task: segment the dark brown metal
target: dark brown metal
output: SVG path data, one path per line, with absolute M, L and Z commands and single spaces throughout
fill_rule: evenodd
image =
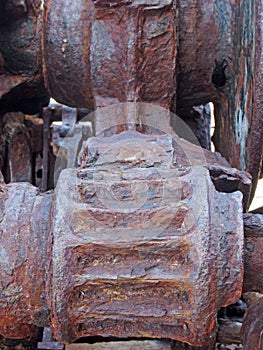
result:
M 211 178 L 216 188 L 220 192 L 224 192 L 229 193 L 239 191 L 243 194 L 243 208 L 245 212 L 249 202 L 251 194 L 252 186 L 252 180 L 251 175 L 243 171 L 237 171 L 237 169 L 232 168 L 228 165 L 227 167 L 221 166 L 216 165 L 218 164 L 209 164 L 208 168 L 210 173 Z
M 252 102 L 254 105 L 252 118 L 250 118 L 249 123 L 249 127 L 252 129 L 249 133 L 249 138 L 247 138 L 246 156 L 248 160 L 246 170 L 252 174 L 254 186 L 253 187 L 252 195 L 254 194 L 256 187 L 256 181 L 261 175 L 262 170 L 263 166 L 263 120 L 262 116 L 263 110 L 263 73 L 262 69 L 263 61 L 263 55 L 262 51 L 263 43 L 263 3 L 261 2 L 255 1 L 255 25 L 256 23 L 255 32 L 255 58 L 254 56 L 255 61 L 254 64 L 255 64 L 253 77 L 254 81 L 254 94 L 252 93 L 253 98 Z
M 247 311 L 244 317 L 241 332 L 242 343 L 245 350 L 263 350 L 263 294 L 258 294 L 254 296 L 253 301 Z
M 253 291 L 263 293 L 263 253 L 262 255 L 263 247 L 263 214 L 252 214 L 244 214 L 245 241 L 245 270 L 243 292 Z
M 0 7 L 0 73 L 1 77 L 0 82 L 0 107 L 1 111 L 21 111 L 29 113 L 37 113 L 39 109 L 39 103 L 48 104 L 48 94 L 44 85 L 43 72 L 42 47 L 43 13 L 42 1 L 36 0 L 25 1 L 9 0 L 2 0 Z
M 32 182 L 32 152 L 31 150 L 29 130 L 27 128 L 24 123 L 24 115 L 20 112 L 16 113 L 13 112 L 4 114 L 3 123 L 2 134 L 1 136 L 5 143 L 6 147 L 5 149 L 6 153 L 6 177 L 8 181 L 13 182 Z
M 262 32 L 262 2 L 254 0 L 248 2 L 236 0 L 230 2 L 222 0 L 216 1 L 203 0 L 194 3 L 180 2 L 178 7 L 179 25 L 179 39 L 177 61 L 177 114 L 191 125 L 192 119 L 188 117 L 193 113 L 193 107 L 213 101 L 215 110 L 215 134 L 213 138 L 216 148 L 230 163 L 232 167 L 249 171 L 253 179 L 253 194 L 260 171 L 263 151 L 262 96 Z
M 50 141 L 50 113 L 43 113 L 43 162 L 43 171 L 42 182 L 41 187 L 42 191 L 47 191 L 48 187 L 49 166 L 49 161 Z
M 242 325 L 242 322 L 237 322 L 227 319 L 225 320 L 220 320 L 219 323 L 218 331 L 217 336 L 217 340 L 219 343 L 226 344 L 241 344 L 241 338 L 240 333 Z

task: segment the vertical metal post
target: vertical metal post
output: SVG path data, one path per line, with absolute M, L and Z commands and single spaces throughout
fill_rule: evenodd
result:
M 49 164 L 49 155 L 50 135 L 50 113 L 46 108 L 43 113 L 43 166 L 42 181 L 42 185 L 41 187 L 42 191 L 47 191 L 48 187 Z

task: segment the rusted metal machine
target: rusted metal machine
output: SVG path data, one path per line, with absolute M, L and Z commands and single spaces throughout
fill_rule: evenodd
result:
M 175 339 L 197 346 L 206 346 L 213 350 L 216 328 L 216 316 L 219 308 L 234 302 L 241 296 L 243 281 L 243 238 L 242 197 L 240 193 L 218 193 L 209 177 L 209 168 L 215 166 L 226 174 L 228 170 L 222 159 L 213 157 L 212 165 L 207 161 L 207 169 L 197 164 L 207 158 L 200 152 L 198 160 L 196 150 L 202 150 L 178 138 L 173 140 L 166 134 L 144 134 L 138 125 L 135 130 L 128 130 L 124 130 L 116 135 L 91 138 L 85 143 L 80 157 L 81 167 L 77 169 L 68 169 L 61 174 L 55 193 L 39 193 L 38 189 L 27 183 L 17 183 L 1 186 L 1 284 L 0 333 L 6 336 L 19 338 L 29 336 L 34 332 L 34 328 L 51 325 L 57 339 L 61 342 L 71 342 L 78 338 L 89 335 L 125 337 L 146 337 Z M 245 290 L 257 289 L 260 284 L 250 287 L 262 272 L 261 257 L 257 257 L 255 249 L 260 250 L 262 236 L 256 233 L 256 237 L 246 236 Z M 232 181 L 230 176 L 226 183 Z M 216 187 L 218 179 L 214 178 Z
M 261 228 L 251 233 L 249 218 L 245 217 L 245 237 L 244 241 L 242 209 L 246 210 L 250 202 L 261 170 L 263 149 L 262 86 L 262 32 L 263 4 L 258 1 L 227 0 L 208 1 L 137 0 L 119 1 L 4 0 L 0 6 L 0 108 L 7 124 L 8 118 L 17 121 L 9 112 L 20 110 L 31 113 L 41 110 L 50 96 L 67 105 L 95 110 L 96 137 L 83 144 L 79 168 L 64 171 L 59 178 L 55 193 L 43 193 L 28 183 L 2 184 L 0 194 L 0 333 L 12 337 L 27 337 L 38 327 L 51 326 L 57 339 L 66 343 L 87 335 L 173 339 L 210 350 L 215 348 L 216 314 L 220 308 L 236 301 L 243 292 L 262 292 L 262 239 Z M 181 137 L 177 119 L 167 111 L 175 111 L 195 132 L 201 143 L 203 134 L 199 132 L 197 107 L 213 101 L 216 121 L 214 140 L 216 148 L 225 158 L 194 146 L 174 135 L 169 123 Z M 260 334 L 261 314 L 255 325 L 252 320 L 258 308 L 252 303 L 245 317 L 243 339 L 245 350 L 263 346 L 253 334 Z M 20 158 L 10 146 L 10 159 L 21 159 L 26 152 L 30 152 L 26 131 L 23 127 L 9 137 L 11 146 L 19 133 L 24 135 Z M 13 160 L 10 167 L 10 178 L 30 181 L 31 172 L 16 166 Z M 139 102 L 154 104 L 159 111 L 156 116 L 153 108 L 149 114 Z M 124 103 L 120 111 L 108 106 Z M 1 153 L 2 168 L 7 164 Z M 245 246 L 245 263 L 243 268 L 243 250 Z M 243 202 L 240 193 L 230 193 L 238 190 L 243 193 Z M 242 278 L 245 266 L 244 285 Z
M 1 255 L 1 333 L 8 336 L 23 337 L 30 335 L 32 325 L 42 326 L 47 325 L 50 317 L 57 339 L 64 342 L 69 342 L 86 335 L 95 335 L 129 337 L 160 337 L 176 339 L 200 346 L 208 344 L 216 325 L 216 314 L 220 307 L 235 302 L 241 295 L 243 269 L 242 256 L 243 238 L 242 205 L 240 193 L 227 194 L 215 191 L 207 169 L 199 166 L 187 166 L 173 159 L 172 144 L 166 135 L 144 135 L 135 131 L 128 131 L 98 142 L 96 138 L 89 141 L 89 149 L 96 148 L 95 154 L 101 156 L 94 167 L 89 158 L 89 167 L 64 171 L 60 177 L 51 207 L 52 194 L 39 194 L 36 188 L 27 183 L 2 186 Z M 102 150 L 110 141 L 112 146 L 106 152 Z M 140 166 L 144 161 L 148 166 Z M 112 195 L 118 198 L 113 201 Z
M 70 106 L 94 109 L 114 103 L 130 101 L 140 101 L 158 104 L 177 113 L 181 117 L 194 129 L 198 123 L 198 114 L 193 110 L 193 106 L 214 102 L 216 122 L 214 141 L 217 150 L 230 162 L 231 166 L 247 171 L 252 175 L 254 188 L 260 171 L 262 159 L 262 52 L 262 5 L 260 1 L 225 0 L 209 1 L 211 0 L 175 2 L 171 0 L 141 1 L 111 1 L 11 0 L 1 1 L 0 29 L 0 69 L 1 73 L 0 98 L 0 108 L 4 111 L 13 110 L 31 111 L 46 103 L 48 94 L 60 102 Z

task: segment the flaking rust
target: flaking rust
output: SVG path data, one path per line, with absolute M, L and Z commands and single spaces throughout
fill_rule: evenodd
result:
M 260 67 L 262 63 L 262 3 L 258 1 L 217 1 L 203 0 L 194 4 L 188 1 L 181 2 L 171 1 L 139 1 L 119 2 L 91 1 L 61 2 L 61 0 L 46 0 L 45 58 L 48 74 L 49 91 L 61 102 L 77 107 L 86 107 L 94 109 L 122 102 L 144 102 L 156 104 L 177 113 L 182 118 L 195 130 L 195 107 L 213 101 L 216 123 L 215 133 L 213 140 L 217 150 L 226 158 L 233 167 L 251 172 L 253 182 L 253 194 L 261 168 L 263 149 L 263 131 L 261 114 L 262 108 L 262 75 Z M 78 15 L 72 17 L 73 12 Z
M 93 138 L 85 145 L 90 151 L 83 149 L 82 155 L 87 162 L 81 168 L 64 170 L 61 174 L 55 193 L 39 194 L 36 188 L 26 183 L 1 185 L 0 198 L 1 241 L 0 280 L 1 286 L 0 331 L 3 335 L 16 338 L 30 336 L 36 327 L 51 326 L 58 342 L 69 343 L 80 337 L 92 335 L 146 338 L 170 338 L 197 346 L 206 346 L 210 344 L 216 330 L 216 316 L 219 308 L 235 302 L 242 292 L 243 260 L 243 236 L 242 197 L 240 193 L 220 193 L 216 191 L 206 168 L 199 165 L 187 165 L 171 151 L 171 139 L 165 135 L 145 135 L 132 130 L 100 139 Z M 251 268 L 254 256 L 245 250 L 245 284 L 250 285 L 261 273 L 262 265 L 255 270 Z M 261 237 L 259 233 L 253 239 L 256 246 Z M 245 221 L 247 230 L 251 225 L 248 217 Z M 97 155 L 94 159 L 86 159 L 87 156 Z M 127 154 L 127 145 L 132 148 Z M 247 233 L 246 245 L 250 239 Z
M 132 337 L 171 338 L 197 346 L 209 345 L 216 329 L 216 315 L 219 308 L 236 301 L 242 290 L 243 262 L 243 233 L 242 200 L 240 193 L 218 193 L 212 184 L 207 167 L 217 189 L 230 192 L 240 189 L 244 194 L 243 208 L 247 208 L 251 197 L 250 178 L 244 173 L 226 169 L 213 163 L 220 156 L 204 153 L 211 162 L 184 163 L 185 154 L 196 154 L 196 148 L 186 143 L 182 152 L 164 135 L 145 135 L 148 131 L 121 129 L 116 115 L 96 111 L 96 131 L 114 125 L 114 132 L 89 141 L 79 168 L 63 171 L 54 196 L 50 193 L 40 195 L 35 187 L 25 183 L 0 186 L 0 286 L 0 334 L 12 337 L 29 337 L 36 327 L 51 326 L 58 340 L 65 343 L 90 335 Z M 166 112 L 159 116 L 166 126 L 169 122 L 169 110 L 176 112 L 191 125 L 192 109 L 201 110 L 203 104 L 214 102 L 216 125 L 214 141 L 216 147 L 231 164 L 241 170 L 249 170 L 255 187 L 262 162 L 262 23 L 262 1 L 219 1 L 178 2 L 170 0 L 92 1 L 46 0 L 42 2 L 5 0 L 0 3 L 0 101 L 1 115 L 9 111 L 20 110 L 32 113 L 42 108 L 51 93 L 59 102 L 75 107 L 94 109 L 122 102 L 146 102 L 164 107 Z M 262 244 L 262 220 L 254 215 L 245 219 L 245 277 L 243 290 L 262 290 L 262 266 L 259 248 Z M 261 331 L 259 311 L 263 308 L 261 298 L 258 308 L 253 304 L 245 316 L 243 341 L 246 350 L 250 341 L 258 348 L 263 347 L 256 338 Z M 15 147 L 9 153 L 14 179 L 30 180 L 30 164 L 22 174 Z M 25 129 L 20 151 L 31 158 Z M 137 124 L 132 117 L 129 103 L 122 124 Z
M 173 164 L 173 160 L 152 164 L 142 134 L 135 143 L 134 139 L 136 132 L 126 131 L 120 138 L 127 141 L 114 144 L 104 152 L 96 151 L 100 155 L 95 164 L 83 169 L 70 169 L 63 171 L 56 187 L 52 225 L 53 248 L 50 257 L 52 264 L 49 271 L 49 305 L 53 312 L 52 316 L 56 337 L 67 342 L 88 335 L 127 337 L 146 337 L 175 339 L 199 346 L 207 344 L 216 328 L 216 315 L 219 308 L 232 302 L 240 296 L 242 285 L 242 248 L 243 242 L 241 194 L 225 194 L 216 192 L 206 169 L 198 166 L 181 169 Z M 128 152 L 136 157 L 131 162 L 125 158 L 131 132 L 134 146 Z M 155 153 L 155 158 L 169 157 L 164 150 L 162 155 Z M 145 145 L 139 153 L 137 143 Z M 156 145 L 152 134 L 151 150 Z M 142 163 L 152 165 L 143 167 Z
M 253 189 L 250 199 L 251 200 L 261 169 L 263 149 L 262 104 L 262 19 L 262 3 L 258 1 L 215 1 L 203 0 L 194 4 L 189 1 L 180 2 L 172 1 L 122 1 L 118 2 L 53 0 L 16 2 L 9 0 L 1 1 L 0 14 L 0 107 L 4 112 L 18 110 L 28 113 L 33 113 L 47 103 L 50 94 L 60 102 L 73 107 L 86 107 L 93 110 L 100 107 L 128 101 L 152 103 L 166 108 L 175 112 L 195 130 L 196 124 L 194 109 L 198 106 L 213 102 L 216 122 L 215 134 L 213 140 L 216 147 L 233 167 L 251 172 L 253 182 Z
M 0 238 L 1 242 L 0 255 L 0 283 L 1 287 L 0 300 L 1 305 L 0 310 L 1 319 L 0 324 L 0 333 L 8 337 L 17 338 L 24 338 L 32 335 L 35 327 L 45 327 L 48 323 L 48 309 L 46 304 L 45 291 L 45 272 L 48 237 L 47 226 L 49 219 L 52 194 L 38 195 L 38 189 L 27 183 L 17 184 L 1 185 L 1 233 Z

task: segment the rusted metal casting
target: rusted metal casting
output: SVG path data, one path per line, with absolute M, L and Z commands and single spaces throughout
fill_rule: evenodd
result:
M 193 106 L 214 102 L 216 122 L 214 141 L 217 149 L 230 163 L 233 167 L 250 172 L 255 186 L 259 175 L 262 162 L 263 129 L 262 120 L 262 30 L 263 5 L 261 1 L 220 0 L 216 1 L 204 0 L 196 2 L 190 1 L 177 2 L 172 0 L 140 1 L 69 0 L 19 1 L 3 0 L 0 6 L 0 108 L 5 111 L 15 110 L 30 111 L 39 109 L 40 105 L 47 104 L 49 94 L 60 102 L 73 107 L 86 107 L 91 109 L 120 102 L 139 101 L 157 104 L 175 112 L 195 129 L 198 122 Z
M 207 129 L 211 113 L 203 105 L 214 102 L 216 125 L 213 140 L 217 149 L 237 171 L 229 168 L 228 163 L 215 154 L 204 152 L 203 159 L 188 163 L 185 159 L 191 154 L 193 160 L 200 150 L 184 141 L 170 139 L 169 132 L 158 134 L 156 130 L 143 129 L 128 108 L 124 119 L 118 124 L 117 114 L 96 112 L 96 136 L 83 145 L 79 168 L 64 171 L 60 177 L 55 193 L 40 194 L 36 188 L 26 183 L 0 186 L 0 334 L 16 338 L 30 336 L 35 327 L 51 326 L 58 341 L 68 343 L 77 338 L 90 335 L 133 337 L 171 338 L 196 346 L 207 346 L 215 336 L 217 310 L 236 301 L 243 291 L 255 290 L 262 293 L 262 217 L 245 217 L 245 242 L 243 232 L 242 208 L 247 209 L 262 167 L 263 141 L 263 53 L 263 1 L 221 0 L 214 1 L 132 0 L 109 1 L 101 0 L 3 0 L 0 5 L 0 109 L 6 128 L 5 140 L 0 140 L 0 151 L 8 149 L 8 159 L 0 154 L 1 167 L 7 161 L 10 180 L 32 180 L 31 162 L 23 163 L 32 152 L 23 118 L 7 112 L 19 111 L 34 113 L 46 105 L 50 96 L 69 106 L 94 110 L 122 102 L 145 102 L 163 107 L 165 111 L 160 117 L 162 124 L 175 126 L 175 118 L 166 111 L 174 111 L 194 130 L 198 129 L 197 115 L 203 117 Z M 243 341 L 245 350 L 249 350 L 250 337 L 256 349 L 262 347 L 262 341 L 251 337 L 251 333 L 261 334 L 260 317 L 252 324 L 257 308 L 253 303 L 245 316 Z M 45 116 L 43 164 L 47 163 L 50 114 Z M 195 132 L 206 147 L 210 143 L 210 129 L 202 134 Z M 113 128 L 110 133 L 99 134 L 108 122 Z M 46 167 L 42 188 L 47 189 L 48 172 Z M 243 194 L 243 204 L 240 193 L 218 193 L 217 189 L 226 192 L 240 190 Z M 8 117 L 16 126 L 8 133 Z M 21 142 L 20 156 L 16 151 L 14 142 Z M 243 171 L 247 171 L 252 175 L 253 189 L 249 177 Z M 263 310 L 261 297 L 258 310 Z
M 214 140 L 217 149 L 230 163 L 233 167 L 250 172 L 255 186 L 260 172 L 263 150 L 263 135 L 262 56 L 262 26 L 263 6 L 261 1 L 213 1 L 209 0 L 176 2 L 171 0 L 143 1 L 132 0 L 128 1 L 98 1 L 45 0 L 45 21 L 44 52 L 49 90 L 58 101 L 76 107 L 87 107 L 93 109 L 121 102 L 138 101 L 153 103 L 174 111 L 192 125 L 195 121 L 193 106 L 214 102 L 216 125 Z
M 11 184 L 2 187 L 1 210 L 1 259 L 0 332 L 8 336 L 19 337 L 30 335 L 32 325 L 44 325 L 49 322 L 48 313 L 50 309 L 51 324 L 57 339 L 62 342 L 69 342 L 86 335 L 96 335 L 126 337 L 148 337 L 177 339 L 198 346 L 208 344 L 216 329 L 216 316 L 219 308 L 234 302 L 240 295 L 242 288 L 243 263 L 242 258 L 243 236 L 241 193 L 226 194 L 217 192 L 212 183 L 207 169 L 199 166 L 182 166 L 174 157 L 172 142 L 167 135 L 144 135 L 136 131 L 124 131 L 116 136 L 90 139 L 88 143 L 89 156 L 86 168 L 68 169 L 61 174 L 53 200 L 50 223 L 50 235 L 48 240 L 48 220 L 52 194 L 39 195 L 34 187 L 28 184 Z M 92 158 L 93 150 L 96 157 Z

